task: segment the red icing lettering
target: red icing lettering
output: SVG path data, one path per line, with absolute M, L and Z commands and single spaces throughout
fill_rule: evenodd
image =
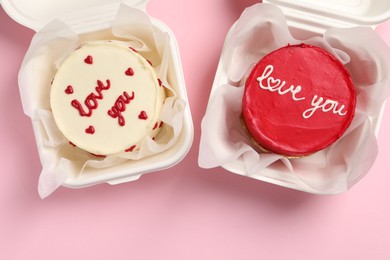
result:
M 85 132 L 88 134 L 94 134 L 95 132 L 95 130 L 93 126 L 89 126 L 86 130 L 85 128 Z
M 127 92 L 126 91 L 122 93 L 124 94 L 122 95 L 120 95 L 115 102 L 114 106 L 109 110 L 108 111 L 108 115 L 112 117 L 113 118 L 118 118 L 118 122 L 120 126 L 124 126 L 125 124 L 125 120 L 122 114 L 126 109 L 126 104 L 129 104 L 132 99 L 133 101 L 134 97 L 134 92 L 132 92 L 132 96 L 129 96 Z
M 88 55 L 84 60 L 85 63 L 88 64 L 93 64 L 93 59 L 91 55 Z
M 158 78 L 158 82 L 160 87 L 162 86 L 162 82 L 161 79 Z
M 126 75 L 129 76 L 133 76 L 134 74 L 134 72 L 132 68 L 128 68 L 125 72 Z
M 87 109 L 85 111 L 81 103 L 77 100 L 73 100 L 71 103 L 72 106 L 78 110 L 80 115 L 90 117 L 92 114 L 93 110 L 97 108 L 98 104 L 97 99 L 103 99 L 103 96 L 102 91 L 104 90 L 108 90 L 110 87 L 110 80 L 106 80 L 107 85 L 105 86 L 99 79 L 97 82 L 98 86 L 95 87 L 96 93 L 92 93 L 88 95 L 84 102 L 85 105 Z
M 134 151 L 134 150 L 136 147 L 136 145 L 134 145 L 129 148 L 124 151 L 126 152 L 130 152 Z
M 138 51 L 133 48 L 134 47 L 129 47 L 131 50 L 137 53 Z
M 72 86 L 70 85 L 69 84 L 65 90 L 65 93 L 68 94 L 72 94 L 74 91 Z
M 145 111 L 141 111 L 138 117 L 139 119 L 144 120 L 148 119 L 147 113 Z
M 153 65 L 151 61 L 147 59 L 147 61 L 152 67 Z

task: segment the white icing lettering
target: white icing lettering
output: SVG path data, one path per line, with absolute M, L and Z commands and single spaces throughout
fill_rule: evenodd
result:
M 282 81 L 281 79 L 277 79 L 271 76 L 274 69 L 273 65 L 267 65 L 264 70 L 261 76 L 257 78 L 257 80 L 261 89 L 270 91 L 271 92 L 276 92 L 280 95 L 284 95 L 291 92 L 291 96 L 294 101 L 300 101 L 305 99 L 305 97 L 300 97 L 297 95 L 301 92 L 302 88 L 300 85 L 296 86 L 292 85 L 291 84 L 289 88 L 285 87 L 287 81 Z M 338 101 L 333 100 L 329 99 L 325 99 L 316 95 L 314 95 L 311 102 L 311 107 L 303 112 L 302 115 L 304 119 L 309 119 L 318 110 L 326 113 L 331 111 L 334 114 L 341 116 L 347 115 L 347 111 L 345 111 L 345 105 L 339 105 Z
M 264 70 L 261 76 L 256 79 L 259 83 L 259 87 L 264 90 L 268 90 L 271 92 L 275 92 L 277 91 L 279 95 L 284 95 L 290 92 L 294 101 L 300 101 L 305 99 L 305 97 L 297 97 L 298 93 L 302 90 L 302 87 L 298 85 L 298 86 L 291 85 L 289 88 L 284 88 L 286 84 L 286 81 L 282 81 L 281 79 L 276 79 L 273 77 L 271 75 L 273 71 L 273 67 L 272 65 L 268 65 Z M 266 81 L 266 85 L 262 84 Z
M 321 111 L 325 113 L 331 111 L 334 113 L 332 114 L 339 114 L 337 115 L 342 116 L 346 115 L 347 111 L 343 111 L 346 105 L 342 105 L 338 108 L 339 103 L 336 101 L 330 99 L 326 99 L 326 101 L 323 97 L 319 97 L 316 95 L 314 95 L 313 100 L 312 98 L 311 105 L 312 107 L 306 110 L 302 113 L 303 118 L 307 119 L 311 117 L 317 110 L 317 109 L 321 109 Z

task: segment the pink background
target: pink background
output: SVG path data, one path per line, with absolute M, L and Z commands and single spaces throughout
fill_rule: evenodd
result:
M 369 174 L 348 192 L 333 196 L 318 196 L 284 188 L 232 174 L 220 168 L 209 170 L 200 169 L 197 164 L 201 120 L 205 111 L 218 60 L 226 33 L 245 7 L 254 4 L 256 0 L 238 1 L 229 0 L 197 1 L 151 0 L 148 9 L 150 14 L 165 22 L 173 31 L 179 44 L 195 130 L 194 143 L 187 157 L 178 165 L 170 169 L 145 175 L 138 181 L 115 186 L 105 184 L 77 190 L 61 188 L 45 200 L 38 198 L 37 184 L 41 166 L 39 162 L 30 119 L 23 114 L 17 84 L 17 72 L 34 32 L 16 23 L 0 8 L 0 141 L 1 145 L 0 220 L 0 259 L 325 259 L 390 259 L 390 175 L 389 170 L 390 138 L 390 106 L 386 107 L 379 137 L 379 155 Z M 379 32 L 390 42 L 390 23 L 380 28 Z

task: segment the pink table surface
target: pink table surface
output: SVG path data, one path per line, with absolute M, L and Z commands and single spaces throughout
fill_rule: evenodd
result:
M 379 155 L 369 174 L 348 192 L 333 196 L 318 196 L 284 188 L 232 174 L 220 168 L 205 170 L 198 167 L 197 162 L 201 120 L 204 114 L 223 42 L 227 31 L 243 10 L 258 1 L 231 1 L 226 0 L 196 1 L 152 0 L 148 7 L 149 13 L 165 22 L 175 34 L 179 45 L 195 129 L 194 143 L 187 157 L 178 165 L 170 169 L 145 175 L 138 181 L 115 186 L 105 184 L 77 190 L 61 188 L 45 200 L 38 198 L 37 187 L 38 178 L 41 170 L 30 120 L 23 113 L 17 83 L 18 70 L 34 32 L 16 23 L 0 8 L 0 141 L 1 145 L 0 220 L 0 259 L 325 259 L 390 259 L 390 182 L 389 162 L 390 146 L 390 106 L 386 107 L 379 137 Z M 378 30 L 390 44 L 390 22 Z

